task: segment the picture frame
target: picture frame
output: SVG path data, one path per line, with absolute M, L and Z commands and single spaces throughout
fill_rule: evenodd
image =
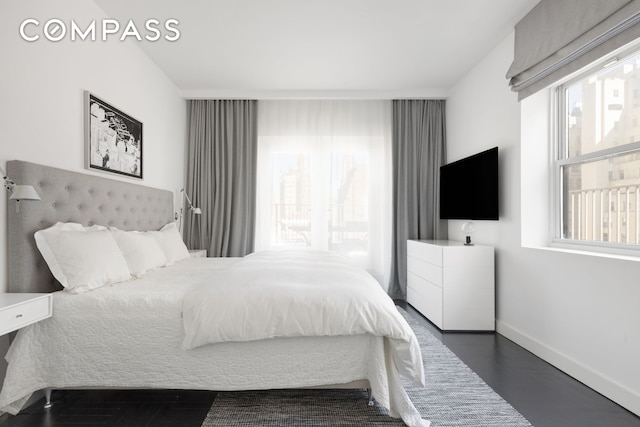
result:
M 85 132 L 85 168 L 118 174 L 143 180 L 143 123 L 85 90 L 85 110 L 84 114 Z

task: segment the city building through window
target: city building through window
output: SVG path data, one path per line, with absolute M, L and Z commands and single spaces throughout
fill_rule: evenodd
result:
M 580 244 L 595 244 L 601 246 L 622 246 L 632 249 L 640 249 L 640 138 L 636 128 L 640 114 L 638 95 L 640 91 L 640 50 L 629 55 L 592 68 L 586 73 L 556 87 L 557 114 L 557 157 L 555 161 L 557 200 L 558 229 L 555 234 L 558 239 Z

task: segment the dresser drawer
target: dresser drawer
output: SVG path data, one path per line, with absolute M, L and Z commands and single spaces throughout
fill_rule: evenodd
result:
M 482 268 L 487 268 L 494 269 L 494 250 L 492 247 L 480 246 L 469 247 L 461 246 L 456 247 L 449 247 L 445 248 L 443 258 L 443 265 L 445 269 L 463 269 L 473 274 L 473 271 Z
M 51 301 L 51 294 L 46 296 L 34 298 L 11 305 L 3 307 L 0 311 L 0 336 L 19 329 L 23 327 L 52 316 Z
M 418 241 L 408 240 L 407 243 L 407 255 L 424 261 L 437 266 L 443 266 L 443 252 L 442 247 L 437 246 L 423 243 Z
M 469 288 L 464 288 L 446 287 L 443 292 L 443 304 L 447 306 L 447 308 L 464 310 L 469 309 L 477 309 L 479 308 L 494 315 L 495 299 L 494 289 L 467 287 Z
M 442 329 L 443 310 L 442 303 L 442 289 L 409 272 L 408 276 L 407 297 L 407 302 L 437 326 Z
M 442 287 L 443 274 L 442 267 L 427 262 L 409 255 L 407 258 L 407 269 L 409 273 L 411 273 L 428 281 L 439 287 Z

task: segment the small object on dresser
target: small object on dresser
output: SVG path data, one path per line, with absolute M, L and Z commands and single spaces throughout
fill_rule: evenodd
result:
M 474 230 L 474 226 L 473 222 L 469 221 L 467 221 L 462 224 L 461 229 L 462 231 L 465 235 L 465 245 L 468 246 L 474 245 L 471 241 L 471 235 L 473 234 Z
M 207 257 L 207 251 L 203 249 L 192 249 L 194 250 L 189 250 L 189 253 L 191 257 L 198 258 L 203 257 Z
M 52 295 L 49 293 L 2 293 L 0 296 L 0 336 L 17 330 L 31 324 L 45 319 L 51 317 L 52 313 Z

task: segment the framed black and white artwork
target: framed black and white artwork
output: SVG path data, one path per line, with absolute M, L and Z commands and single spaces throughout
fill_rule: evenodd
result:
M 116 108 L 85 90 L 85 137 L 86 165 L 87 169 L 95 169 L 141 179 L 143 178 L 142 162 L 143 146 L 143 126 L 142 122 Z

